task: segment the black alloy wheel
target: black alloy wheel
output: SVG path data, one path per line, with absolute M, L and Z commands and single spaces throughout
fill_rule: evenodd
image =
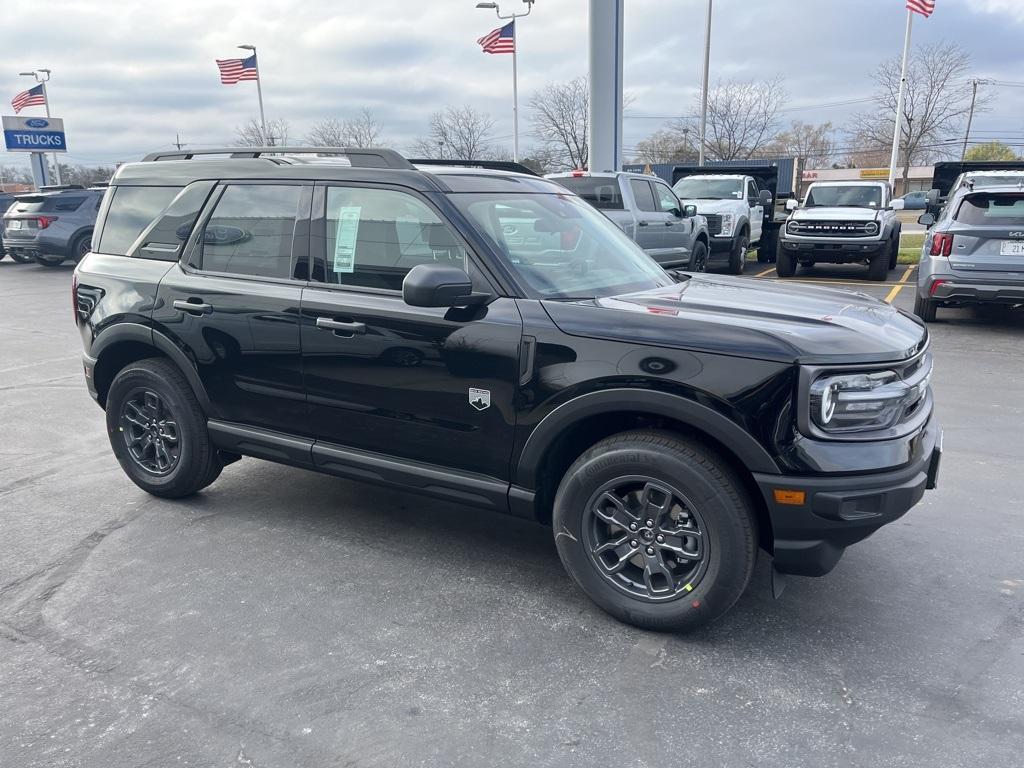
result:
M 615 479 L 605 484 L 594 494 L 584 513 L 583 530 L 587 551 L 596 569 L 612 586 L 636 599 L 651 602 L 668 600 L 693 591 L 707 570 L 710 549 L 704 523 L 697 508 L 679 491 L 666 483 L 647 476 L 635 475 Z
M 691 257 L 691 261 L 689 271 L 694 272 L 706 272 L 707 268 L 708 250 L 706 245 L 701 241 L 697 241 L 694 245 Z
M 121 406 L 119 417 L 120 429 L 129 455 L 136 465 L 151 475 L 164 476 L 173 471 L 179 461 L 181 450 L 180 437 L 177 422 L 161 396 L 152 390 L 140 388 L 130 393 Z

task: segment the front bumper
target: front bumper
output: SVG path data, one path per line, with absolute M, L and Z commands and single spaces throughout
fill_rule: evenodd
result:
M 809 576 L 824 575 L 834 568 L 846 547 L 864 539 L 886 524 L 898 519 L 920 501 L 925 491 L 936 487 L 942 448 L 942 430 L 933 418 L 920 433 L 909 464 L 899 470 L 884 473 L 849 475 L 843 477 L 754 475 L 769 511 L 774 535 L 774 565 L 779 572 Z M 796 490 L 805 492 L 805 503 L 798 505 L 779 504 L 775 499 L 775 490 Z
M 930 298 L 942 301 L 960 301 L 968 303 L 989 303 L 1012 304 L 1024 302 L 1024 282 L 996 282 L 974 281 L 958 281 L 937 274 L 933 280 L 941 280 L 940 284 L 936 286 Z
M 735 241 L 734 235 L 723 235 L 719 234 L 710 236 L 709 252 L 713 254 L 730 253 L 734 249 Z
M 824 262 L 841 263 L 847 263 L 869 259 L 883 248 L 888 245 L 888 241 L 878 240 L 818 240 L 792 239 L 783 235 L 780 239 L 779 243 L 782 248 L 799 260 L 805 259 Z

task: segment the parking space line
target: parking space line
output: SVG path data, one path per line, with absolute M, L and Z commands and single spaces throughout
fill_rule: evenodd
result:
M 775 267 L 771 267 L 753 276 L 759 278 L 769 274 L 775 271 Z
M 891 304 L 899 293 L 906 285 L 907 280 L 913 271 L 916 269 L 917 265 L 910 265 L 905 271 L 897 283 L 885 298 L 884 301 Z

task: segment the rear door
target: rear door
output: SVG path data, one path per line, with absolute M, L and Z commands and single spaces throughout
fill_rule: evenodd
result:
M 214 408 L 214 418 L 284 432 L 301 432 L 306 423 L 300 352 L 299 311 L 302 290 L 308 270 L 308 233 L 312 186 L 300 182 L 238 181 L 218 184 L 206 205 L 180 261 L 170 269 L 160 284 L 153 314 L 154 329 L 169 337 L 193 359 Z M 162 244 L 154 241 L 145 247 L 159 251 Z
M 1005 272 L 1024 276 L 1024 192 L 979 192 L 965 195 L 953 215 L 954 223 L 950 228 L 953 238 L 949 265 L 956 271 L 971 273 L 982 272 Z

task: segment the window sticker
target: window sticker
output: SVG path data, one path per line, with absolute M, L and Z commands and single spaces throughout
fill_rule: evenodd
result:
M 333 269 L 334 273 L 354 273 L 354 253 L 356 244 L 361 213 L 361 206 L 347 206 L 340 209 L 338 214 Z

